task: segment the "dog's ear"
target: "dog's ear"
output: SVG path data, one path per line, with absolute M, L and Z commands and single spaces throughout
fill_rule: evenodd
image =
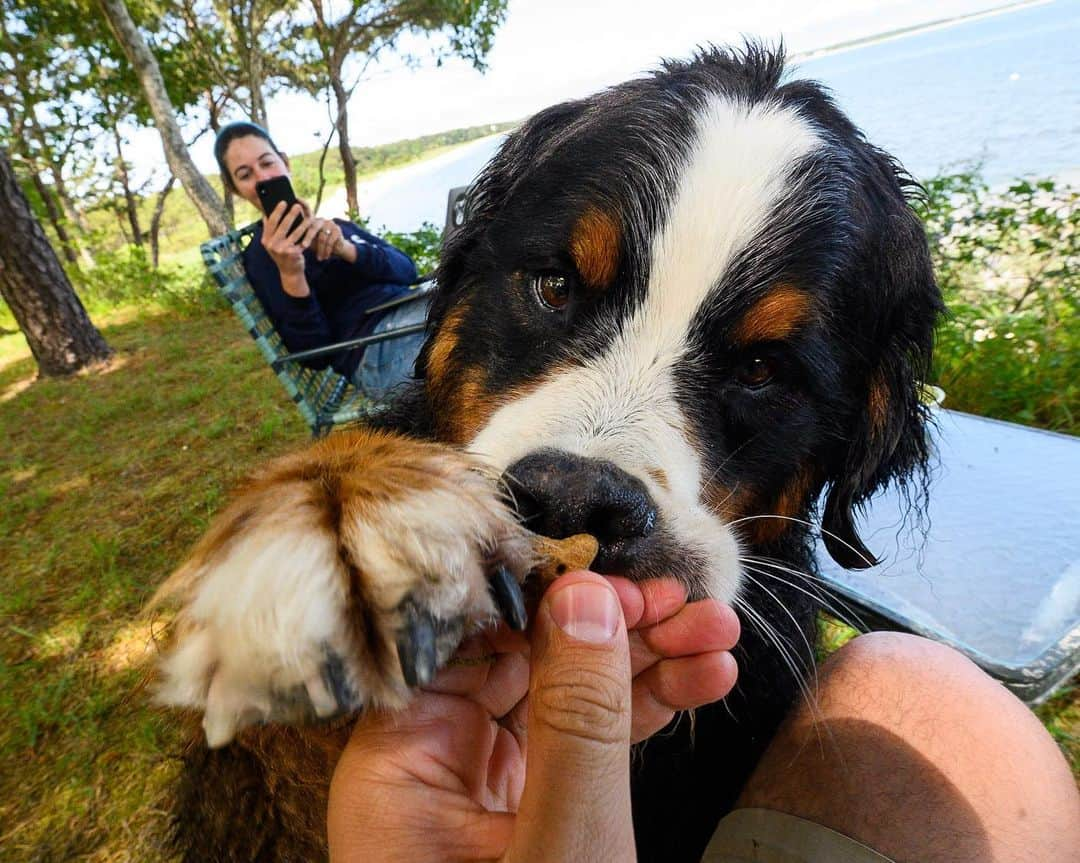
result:
M 921 401 L 922 388 L 930 369 L 934 327 L 944 306 L 932 269 L 924 228 L 907 198 L 920 188 L 884 153 L 865 144 L 862 152 L 863 180 L 857 205 L 863 230 L 861 248 L 849 286 L 850 312 L 844 337 L 853 347 L 848 373 L 852 409 L 844 425 L 844 440 L 836 447 L 829 469 L 829 488 L 822 518 L 823 540 L 832 558 L 848 569 L 866 568 L 878 562 L 859 537 L 855 525 L 856 512 L 869 497 L 888 482 L 915 483 L 924 490 L 928 452 L 927 429 L 928 408 Z

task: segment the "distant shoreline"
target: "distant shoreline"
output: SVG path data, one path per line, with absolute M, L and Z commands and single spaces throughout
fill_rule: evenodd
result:
M 1019 0 L 1012 3 L 991 9 L 914 25 L 846 41 L 823 47 L 795 53 L 789 56 L 789 62 L 804 62 L 902 38 L 919 33 L 943 29 L 959 24 L 1009 13 L 1022 9 L 1050 4 L 1054 0 Z

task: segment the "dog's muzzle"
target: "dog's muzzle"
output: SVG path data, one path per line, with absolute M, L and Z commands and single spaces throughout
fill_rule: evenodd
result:
M 544 449 L 529 454 L 505 469 L 503 480 L 512 495 L 512 504 L 526 527 L 533 532 L 557 539 L 584 533 L 592 534 L 599 543 L 599 553 L 590 568 L 600 573 L 621 573 L 631 569 L 647 552 L 657 520 L 657 508 L 644 483 L 608 461 L 580 456 L 554 449 Z

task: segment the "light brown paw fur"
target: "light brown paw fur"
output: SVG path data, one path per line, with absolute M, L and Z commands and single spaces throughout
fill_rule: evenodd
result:
M 496 612 L 487 581 L 495 568 L 521 582 L 534 561 L 527 536 L 503 502 L 496 481 L 467 456 L 452 448 L 367 429 L 337 433 L 301 452 L 272 462 L 246 483 L 196 547 L 190 559 L 164 584 L 153 602 L 178 601 L 169 650 L 161 665 L 159 702 L 205 710 L 204 726 L 210 746 L 224 745 L 242 727 L 253 722 L 327 716 L 368 705 L 399 706 L 407 699 L 410 684 L 422 683 L 451 655 L 469 625 L 491 619 Z

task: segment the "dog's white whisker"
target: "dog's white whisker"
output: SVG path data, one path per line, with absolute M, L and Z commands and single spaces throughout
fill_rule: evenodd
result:
M 790 655 L 790 646 L 786 644 L 777 631 L 763 615 L 743 600 L 738 599 L 732 604 L 738 609 L 742 610 L 759 631 L 767 643 L 776 649 L 777 653 L 790 672 L 805 702 L 813 715 L 820 716 L 820 711 L 817 705 L 816 698 L 805 680 L 806 669 Z M 750 669 L 743 669 L 744 672 L 753 673 Z
M 849 550 L 864 562 L 867 567 L 875 566 L 875 562 L 837 534 L 828 530 L 822 526 L 806 520 L 795 517 L 777 514 L 757 514 L 742 517 L 730 522 L 729 526 L 735 526 L 739 524 L 756 520 L 771 519 L 779 519 L 803 525 L 818 531 L 824 536 L 829 536 Z
M 744 574 L 751 582 L 755 584 L 771 598 L 791 622 L 803 643 L 808 661 L 803 671 L 812 673 L 816 687 L 817 681 L 816 665 L 814 663 L 814 649 L 798 621 L 788 608 L 773 591 L 766 587 L 764 583 L 749 573 L 763 575 L 760 570 L 753 567 L 744 565 Z
M 783 572 L 798 578 L 807 583 L 809 587 L 803 587 L 790 580 L 784 579 L 774 573 L 769 573 L 768 576 L 812 598 L 819 603 L 831 614 L 843 623 L 861 632 L 869 631 L 870 627 L 860 617 L 854 608 L 837 595 L 819 587 L 820 577 L 794 569 L 770 558 L 750 557 L 742 557 L 741 562 L 765 567 Z M 759 571 L 762 576 L 767 574 Z

